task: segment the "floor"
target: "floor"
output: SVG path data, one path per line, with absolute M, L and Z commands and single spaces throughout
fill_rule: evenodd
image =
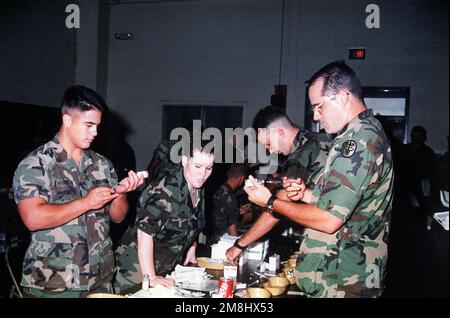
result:
M 388 272 L 386 283 L 385 297 L 449 297 L 449 232 L 444 229 L 437 221 L 432 220 L 431 225 L 431 229 L 427 229 L 427 220 L 426 215 L 417 209 L 409 209 L 409 211 L 403 211 L 392 216 L 389 251 Z

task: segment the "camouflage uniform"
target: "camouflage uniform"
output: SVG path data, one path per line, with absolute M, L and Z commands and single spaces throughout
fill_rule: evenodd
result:
M 160 160 L 160 163 L 156 169 L 154 181 L 155 180 L 159 181 L 166 175 L 167 171 L 176 169 L 177 165 L 171 161 L 170 157 L 170 153 L 172 146 L 178 142 L 177 140 L 162 140 L 154 151 L 154 156 Z
M 234 224 L 238 227 L 240 220 L 240 215 L 238 199 L 235 193 L 227 183 L 224 183 L 217 189 L 212 198 L 213 206 L 212 204 L 211 218 L 212 228 L 211 232 L 209 236 L 209 244 L 213 244 L 218 242 L 223 234 L 227 233 L 229 227 Z
M 184 177 L 182 166 L 168 175 L 159 182 L 155 182 L 144 190 L 140 196 L 137 208 L 137 222 L 129 228 L 124 235 L 116 251 L 117 257 L 117 272 L 114 282 L 115 292 L 123 292 L 142 281 L 142 274 L 140 269 L 137 251 L 137 228 L 153 237 L 154 243 L 154 259 L 156 274 L 161 275 L 170 274 L 177 264 L 183 262 L 188 250 L 196 240 L 205 223 L 204 208 L 204 194 L 202 189 L 198 190 L 198 204 L 193 208 L 187 183 Z
M 310 229 L 305 230 L 305 238 L 301 246 L 297 266 L 297 285 L 308 297 L 377 297 L 382 293 L 387 259 L 387 243 L 392 201 L 393 177 L 391 150 L 381 125 L 373 116 L 371 110 L 366 110 L 350 121 L 335 138 L 322 174 L 314 190 L 315 202 L 320 209 L 327 211 L 346 223 L 335 233 L 330 235 Z
M 306 130 L 300 130 L 294 139 L 291 151 L 282 169 L 282 175 L 291 178 L 295 178 L 300 177 L 306 183 L 308 187 L 313 187 L 314 183 L 323 167 L 329 152 L 332 140 L 326 133 L 320 133 L 310 132 Z
M 21 283 L 23 287 L 39 289 L 50 293 L 65 292 L 79 292 L 97 289 L 112 279 L 114 268 L 114 257 L 109 232 L 110 225 L 109 204 L 100 209 L 90 211 L 57 228 L 39 230 L 32 232 L 31 242 L 24 259 L 22 279 Z M 14 175 L 13 188 L 16 202 L 31 198 L 42 198 L 48 203 L 53 205 L 64 204 L 86 196 L 90 189 L 101 186 L 113 187 L 117 185 L 117 175 L 110 161 L 104 157 L 90 150 L 84 151 L 79 168 L 66 152 L 56 136 L 53 140 L 41 146 L 28 155 L 19 165 Z

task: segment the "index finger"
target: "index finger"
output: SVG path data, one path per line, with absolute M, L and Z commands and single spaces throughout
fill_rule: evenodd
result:
M 92 191 L 94 191 L 98 193 L 104 194 L 109 193 L 107 194 L 113 193 L 114 190 L 112 188 L 104 186 L 98 186 L 100 187 L 96 187 L 91 190 Z

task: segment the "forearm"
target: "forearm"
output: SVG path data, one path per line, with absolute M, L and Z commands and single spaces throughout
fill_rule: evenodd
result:
M 128 211 L 129 205 L 128 207 L 127 195 L 125 194 L 120 194 L 117 198 L 112 201 L 109 210 L 110 217 L 113 222 L 118 223 L 122 222 L 126 215 Z
M 18 207 L 19 213 L 25 225 L 30 231 L 34 231 L 55 228 L 61 226 L 78 217 L 88 211 L 89 209 L 83 198 L 78 199 L 66 204 L 49 204 L 44 200 L 40 198 L 34 198 L 32 199 L 27 199 L 19 202 Z
M 156 274 L 154 263 L 154 242 L 152 236 L 138 229 L 137 232 L 137 240 L 138 244 L 137 244 L 139 264 L 143 275 L 149 275 L 150 279 L 155 278 Z
M 239 244 L 242 246 L 246 246 L 254 242 L 263 236 L 271 230 L 271 229 L 280 221 L 268 213 L 262 213 L 262 214 L 255 223 L 239 240 Z
M 311 203 L 312 195 L 313 191 L 309 189 L 305 189 L 304 195 L 302 201 L 309 204 Z
M 196 258 L 196 251 L 197 243 L 195 240 L 187 252 L 185 260 L 183 263 L 183 266 L 185 266 L 189 265 L 189 263 L 195 264 L 197 263 Z
M 232 225 L 228 227 L 228 234 L 232 236 L 237 236 L 238 234 L 238 229 L 236 224 L 232 224 Z
M 277 199 L 274 203 L 274 210 L 297 223 L 298 223 L 309 228 L 330 234 L 333 233 L 342 226 L 343 222 L 339 219 L 328 212 L 319 208 L 315 205 L 298 203 Z

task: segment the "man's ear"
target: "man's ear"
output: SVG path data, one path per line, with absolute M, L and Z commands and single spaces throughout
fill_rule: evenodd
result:
M 188 160 L 187 156 L 184 156 L 183 154 L 182 159 L 182 165 L 184 168 L 187 164 Z
M 245 175 L 241 175 L 240 178 L 240 186 L 242 186 L 244 184 L 245 180 Z
M 341 105 L 346 105 L 349 101 L 350 97 L 350 93 L 344 90 L 341 90 L 336 96 L 336 97 L 338 101 Z
M 278 133 L 280 137 L 284 138 L 286 136 L 286 132 L 284 127 L 279 127 L 278 129 Z
M 72 118 L 69 114 L 65 113 L 65 115 L 64 113 L 62 117 L 63 123 L 63 124 L 65 127 L 69 127 L 71 126 Z

